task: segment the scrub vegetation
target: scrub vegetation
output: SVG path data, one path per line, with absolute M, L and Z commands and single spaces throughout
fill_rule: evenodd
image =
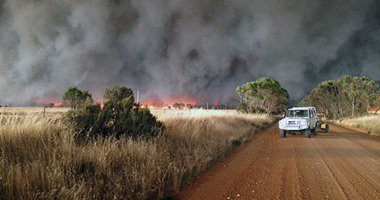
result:
M 346 118 L 338 120 L 334 120 L 333 122 L 339 124 L 355 128 L 363 130 L 369 132 L 369 134 L 373 135 L 380 136 L 380 115 L 367 115 L 365 116 L 353 118 Z
M 267 127 L 275 121 L 267 115 L 242 115 L 232 111 L 180 110 L 153 110 L 152 112 L 157 119 L 164 124 L 166 128 L 162 134 L 147 140 L 123 136 L 118 140 L 114 137 L 98 138 L 86 143 L 77 143 L 75 136 L 75 129 L 69 127 L 64 120 L 68 109 L 47 109 L 45 115 L 42 108 L 0 108 L 0 199 L 155 199 L 174 194 L 181 187 L 192 181 L 195 177 L 251 138 L 257 131 Z

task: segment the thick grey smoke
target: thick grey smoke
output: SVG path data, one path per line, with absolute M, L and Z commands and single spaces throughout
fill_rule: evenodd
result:
M 204 103 L 219 98 L 222 102 L 229 101 L 236 87 L 240 84 L 265 76 L 277 79 L 289 90 L 293 100 L 300 99 L 314 86 L 320 81 L 346 74 L 370 75 L 374 79 L 380 80 L 380 1 L 370 0 L 300 1 L 204 0 L 31 0 L 0 0 L 0 102 L 21 103 L 59 97 L 70 86 L 78 86 L 89 90 L 99 98 L 104 88 L 119 84 L 126 85 L 140 92 L 143 99 L 157 97 L 166 100 L 172 98 L 192 98 Z

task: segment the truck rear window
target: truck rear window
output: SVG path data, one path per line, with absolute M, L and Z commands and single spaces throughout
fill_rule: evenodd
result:
M 288 110 L 287 115 L 287 117 L 301 117 L 305 118 L 309 116 L 308 110 Z

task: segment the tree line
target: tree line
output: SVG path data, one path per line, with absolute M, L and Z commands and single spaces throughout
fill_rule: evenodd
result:
M 351 76 L 347 75 L 338 79 L 325 81 L 321 83 L 315 88 L 301 101 L 300 105 L 313 105 L 319 112 L 324 113 L 327 117 L 332 118 L 352 117 L 367 114 L 368 111 L 373 108 L 377 111 L 380 107 L 380 100 L 379 85 L 369 77 L 363 76 Z
M 299 106 L 313 106 L 321 113 L 325 114 L 329 118 L 353 117 L 365 114 L 371 109 L 376 113 L 380 108 L 380 99 L 379 84 L 370 78 L 365 76 L 353 76 L 347 75 L 334 80 L 325 81 L 321 83 L 308 94 L 299 104 Z M 283 88 L 278 81 L 268 78 L 260 78 L 258 80 L 244 84 L 236 88 L 236 92 L 239 97 L 239 102 L 236 106 L 237 110 L 244 113 L 260 113 L 277 114 L 283 112 L 289 105 L 289 95 L 286 89 Z
M 162 134 L 165 127 L 157 118 L 150 113 L 149 109 L 140 107 L 140 104 L 135 102 L 133 91 L 129 88 L 120 86 L 116 86 L 111 89 L 104 90 L 104 105 L 102 106 L 98 103 L 94 103 L 92 96 L 88 91 L 82 90 L 75 87 L 69 88 L 63 95 L 63 105 L 71 108 L 66 117 L 66 121 L 70 124 L 79 140 L 86 138 L 93 138 L 113 136 L 117 139 L 122 137 L 143 138 L 151 138 Z M 314 106 L 320 112 L 331 118 L 351 117 L 365 114 L 373 107 L 376 111 L 380 110 L 380 99 L 379 84 L 368 77 L 362 76 L 344 76 L 338 79 L 325 81 L 321 83 L 315 88 L 300 102 L 299 106 Z M 258 80 L 244 84 L 236 88 L 236 92 L 239 97 L 239 102 L 236 106 L 237 110 L 243 113 L 256 113 L 279 114 L 289 107 L 289 94 L 287 90 L 283 88 L 279 82 L 273 79 L 267 78 L 260 78 Z M 175 106 L 181 107 L 186 105 L 179 104 Z

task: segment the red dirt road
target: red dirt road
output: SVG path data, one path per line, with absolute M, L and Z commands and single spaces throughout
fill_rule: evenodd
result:
M 254 139 L 225 160 L 219 163 L 208 172 L 204 173 L 191 185 L 183 189 L 177 195 L 178 199 L 192 199 L 196 200 L 203 199 L 380 199 L 380 137 L 369 136 L 355 133 L 355 131 L 332 125 L 328 134 L 319 132 L 317 136 L 308 139 L 303 135 L 290 135 L 281 140 L 277 124 L 267 130 L 257 135 Z

